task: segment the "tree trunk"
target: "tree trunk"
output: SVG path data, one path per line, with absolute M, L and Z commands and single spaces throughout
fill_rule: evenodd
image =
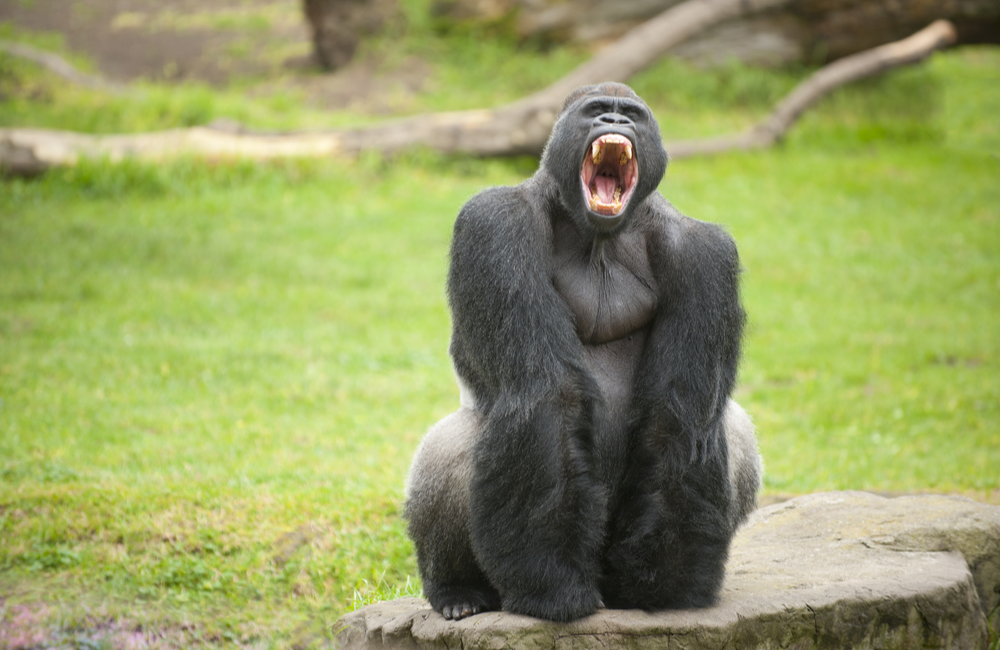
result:
M 350 62 L 362 37 L 373 34 L 382 27 L 394 10 L 394 0 L 303 0 L 304 13 L 312 31 L 314 55 L 318 63 L 327 70 L 332 70 L 342 67 Z

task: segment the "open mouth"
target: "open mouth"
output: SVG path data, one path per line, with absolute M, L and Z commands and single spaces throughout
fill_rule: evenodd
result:
M 581 178 L 584 188 L 585 199 L 591 211 L 601 216 L 616 216 L 621 213 L 633 193 L 638 177 L 638 166 L 633 154 L 632 142 L 624 136 L 616 134 L 604 134 L 591 143 L 589 153 L 585 155 L 581 171 Z

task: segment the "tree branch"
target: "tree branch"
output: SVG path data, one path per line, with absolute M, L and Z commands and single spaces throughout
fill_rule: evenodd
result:
M 938 20 L 910 37 L 843 58 L 825 66 L 801 83 L 779 103 L 767 118 L 747 131 L 730 136 L 668 143 L 666 148 L 673 158 L 716 153 L 731 150 L 743 150 L 767 147 L 780 141 L 805 110 L 834 90 L 844 85 L 900 66 L 919 62 L 936 50 L 955 43 L 957 36 L 954 26 L 947 20 Z

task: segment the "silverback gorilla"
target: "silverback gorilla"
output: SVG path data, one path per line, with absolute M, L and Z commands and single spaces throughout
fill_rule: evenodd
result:
M 447 290 L 454 321 L 450 350 L 460 387 L 460 409 L 431 428 L 416 453 L 408 480 L 406 513 L 427 598 L 446 619 L 458 619 L 494 608 L 562 622 L 587 615 L 600 607 L 656 609 L 709 606 L 720 591 L 731 536 L 755 505 L 762 467 L 749 417 L 732 399 L 745 317 L 739 301 L 739 262 L 734 242 L 720 227 L 686 218 L 656 191 L 668 163 L 656 122 L 646 104 L 627 86 L 610 83 L 577 89 L 565 102 L 534 176 L 516 187 L 495 187 L 479 193 L 464 206 L 455 225 Z

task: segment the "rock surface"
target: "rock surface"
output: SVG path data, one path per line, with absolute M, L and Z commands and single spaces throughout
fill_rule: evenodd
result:
M 633 610 L 603 610 L 571 624 L 557 624 L 502 612 L 489 612 L 456 622 L 446 621 L 422 599 L 410 598 L 371 605 L 344 616 L 335 627 L 342 648 L 582 649 L 627 648 L 693 649 L 710 648 L 986 648 L 988 633 L 986 613 L 993 612 L 992 626 L 1000 629 L 1000 613 L 994 611 L 1000 600 L 1000 507 L 983 505 L 960 497 L 912 496 L 889 499 L 857 491 L 808 495 L 756 511 L 734 540 L 720 603 L 711 609 L 649 613 Z

